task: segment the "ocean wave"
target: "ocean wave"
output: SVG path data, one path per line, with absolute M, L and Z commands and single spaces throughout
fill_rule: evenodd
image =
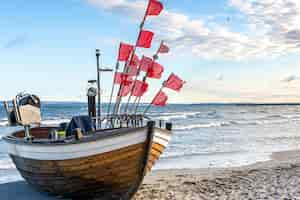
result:
M 174 129 L 180 131 L 197 129 L 206 128 L 222 127 L 231 126 L 254 126 L 270 124 L 276 123 L 276 124 L 288 122 L 285 120 L 275 120 L 277 121 L 259 120 L 252 121 L 250 120 L 236 121 L 230 120 L 232 121 L 224 122 L 215 122 L 205 123 L 193 124 L 178 126 Z
M 187 125 L 183 126 L 175 127 L 175 130 L 191 130 L 201 128 L 206 128 L 217 127 L 228 126 L 232 124 L 229 122 L 215 122 L 213 123 L 199 124 L 195 124 Z
M 300 116 L 298 115 L 294 115 L 280 114 L 273 114 L 275 115 L 270 115 L 264 118 L 267 119 L 290 119 L 295 118 Z
M 41 124 L 44 125 L 57 125 L 61 123 L 69 122 L 71 120 L 69 119 L 62 118 L 58 118 L 56 119 L 47 119 L 42 121 Z M 4 127 L 8 125 L 8 121 L 6 120 L 4 121 L 0 121 L 0 127 Z
M 221 151 L 203 152 L 167 152 L 161 156 L 163 157 L 161 158 L 167 159 L 171 159 L 171 158 L 175 159 L 177 158 L 184 157 L 189 158 L 187 157 L 202 156 L 213 156 L 220 155 L 237 154 L 244 153 L 247 151 L 239 150 L 234 150 L 230 151 Z
M 7 126 L 8 125 L 8 121 L 6 120 L 0 120 L 0 127 L 3 126 Z
M 42 123 L 40 124 L 45 125 L 57 125 L 61 123 L 65 123 L 70 121 L 70 119 L 60 118 L 56 119 L 49 119 L 42 121 Z
M 177 112 L 173 113 L 164 113 L 152 115 L 155 119 L 158 119 L 166 121 L 174 120 L 185 119 L 192 118 L 197 116 L 201 113 L 197 112 Z
M 0 170 L 15 169 L 16 168 L 14 164 L 8 159 L 6 160 L 0 160 Z
M 172 116 L 167 116 L 155 117 L 158 118 L 161 120 L 168 121 L 178 119 L 185 119 L 188 117 L 185 115 L 170 115 Z
M 294 120 L 300 119 L 300 115 L 298 114 L 294 115 L 296 114 L 292 115 L 294 114 L 273 114 L 275 115 L 270 115 L 263 117 L 262 117 L 257 120 L 267 120 L 282 119 L 288 119 L 292 120 L 296 119 Z

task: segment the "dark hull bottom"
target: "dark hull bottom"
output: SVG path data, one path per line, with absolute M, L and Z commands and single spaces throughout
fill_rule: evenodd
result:
M 27 182 L 40 190 L 46 191 L 55 195 L 61 195 L 67 197 L 97 196 L 108 197 L 113 197 L 125 199 L 132 195 L 130 192 L 135 190 L 138 186 L 141 172 L 143 169 L 142 164 L 145 153 L 145 144 L 139 144 L 115 151 L 85 158 L 60 161 L 42 161 L 26 159 L 11 155 L 12 158 L 21 174 Z

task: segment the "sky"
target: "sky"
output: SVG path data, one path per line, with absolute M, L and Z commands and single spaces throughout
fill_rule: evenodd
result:
M 171 47 L 171 52 L 167 55 L 161 55 L 158 62 L 166 68 L 162 80 L 149 80 L 150 89 L 142 101 L 150 101 L 163 81 L 173 72 L 188 82 L 180 93 L 169 90 L 165 90 L 169 97 L 171 103 L 261 103 L 300 102 L 300 0 L 161 0 L 165 9 L 159 17 L 149 17 L 146 22 L 145 29 L 155 32 L 155 37 L 151 49 L 138 49 L 138 55 L 152 56 L 162 39 Z M 118 46 L 121 41 L 134 44 L 137 37 L 139 24 L 146 9 L 147 0 L 54 0 L 50 1 L 30 0 L 14 0 L 0 2 L 0 100 L 9 100 L 19 92 L 25 91 L 39 95 L 42 100 L 59 101 L 86 101 L 87 80 L 96 78 L 96 66 L 95 49 L 99 48 L 102 54 L 100 66 L 114 68 L 118 52 Z M 101 82 L 104 101 L 108 100 L 112 81 L 113 73 L 104 73 Z

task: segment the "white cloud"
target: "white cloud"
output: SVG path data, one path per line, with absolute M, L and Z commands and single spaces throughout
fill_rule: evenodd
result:
M 224 79 L 223 75 L 222 74 L 218 74 L 216 77 L 216 80 L 219 81 L 223 81 Z
M 215 23 L 214 27 L 209 26 L 204 19 L 192 19 L 187 15 L 182 13 L 165 10 L 159 18 L 151 18 L 150 22 L 154 29 L 158 34 L 159 38 L 167 40 L 173 49 L 175 48 L 181 52 L 192 53 L 199 57 L 209 59 L 222 59 L 237 60 L 270 57 L 274 57 L 295 52 L 299 52 L 300 46 L 300 0 L 229 0 L 229 5 L 240 11 L 248 20 L 249 31 L 245 33 L 241 33 L 230 30 L 229 28 Z M 99 7 L 102 9 L 128 16 L 132 16 L 141 18 L 146 6 L 146 0 L 85 0 L 91 4 Z
M 300 38 L 300 0 L 230 0 L 230 5 L 238 9 L 247 17 L 249 24 L 252 28 L 252 33 L 258 32 L 259 33 L 258 37 L 263 37 L 267 38 L 270 42 L 269 46 L 274 52 L 278 53 L 282 53 L 299 52 Z
M 123 0 L 85 0 L 90 4 L 106 10 L 118 13 L 119 14 L 128 15 L 136 17 L 138 16 L 139 17 L 143 15 L 144 9 L 146 6 L 146 1 L 137 0 L 133 1 Z
M 300 80 L 300 77 L 298 76 L 292 75 L 290 75 L 282 79 L 282 83 L 283 82 L 289 83 L 297 80 Z

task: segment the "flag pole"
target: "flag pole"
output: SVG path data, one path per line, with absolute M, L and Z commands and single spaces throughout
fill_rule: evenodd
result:
M 136 83 L 137 80 L 140 73 L 140 71 L 141 67 L 139 66 L 135 79 L 133 83 L 133 85 L 130 92 L 130 95 L 127 102 L 125 106 L 124 112 L 126 115 L 128 107 L 131 100 L 132 94 L 134 90 Z
M 150 1 L 149 0 L 147 7 L 147 8 L 142 21 L 140 25 L 140 28 L 138 37 L 136 41 L 136 43 L 132 51 L 132 53 L 130 57 L 129 62 L 126 62 L 123 72 L 128 73 L 129 64 L 133 58 L 136 51 L 137 45 L 138 47 L 138 42 L 141 35 L 141 33 L 144 27 L 145 22 L 147 17 L 148 9 L 150 5 Z M 122 100 L 121 92 L 123 87 L 124 86 L 120 85 L 117 98 L 116 97 L 116 102 L 114 110 L 114 114 L 118 114 L 120 109 L 120 104 Z
M 139 65 L 138 71 L 135 79 L 134 84 L 131 90 L 131 93 L 128 99 L 128 101 L 125 108 L 125 114 L 127 111 L 127 109 L 129 105 L 132 95 L 133 90 L 134 90 L 137 79 L 141 71 L 141 66 Z M 153 56 L 153 60 L 151 66 L 152 68 L 155 62 L 158 58 L 159 51 L 162 44 L 163 44 L 163 40 L 162 40 L 158 49 L 154 55 Z M 143 79 L 143 84 L 145 83 L 147 78 L 148 72 L 147 72 Z M 134 103 L 132 107 L 133 108 L 136 106 L 134 105 L 136 104 Z M 137 97 L 136 96 L 135 102 L 136 102 L 137 101 Z
M 122 90 L 122 83 L 119 87 L 119 88 L 116 99 L 113 111 L 112 110 L 112 114 L 115 114 L 113 115 L 117 114 L 119 109 L 118 108 L 119 104 L 120 106 L 121 98 L 120 100 L 121 96 L 120 94 Z M 124 68 L 123 67 L 123 72 L 124 74 L 126 70 L 125 69 L 125 68 L 127 64 L 126 63 L 129 61 L 126 61 Z
M 110 97 L 110 99 L 107 112 L 107 122 L 108 124 L 108 119 L 110 115 L 111 110 L 112 100 L 114 92 L 115 86 L 115 78 L 116 76 L 114 75 L 112 87 Z M 117 61 L 115 68 L 115 75 L 118 71 L 119 67 L 119 61 Z
M 158 59 L 158 56 L 160 48 L 164 42 L 164 40 L 162 40 L 159 47 L 157 51 L 153 56 L 153 60 L 151 66 L 152 68 L 154 65 L 155 61 L 159 60 Z M 138 109 L 141 99 L 141 97 L 137 97 L 135 101 L 135 102 L 137 101 L 136 105 L 133 105 L 135 115 L 137 113 Z M 143 83 L 145 83 L 147 79 L 148 75 L 148 70 L 147 72 L 143 79 Z

